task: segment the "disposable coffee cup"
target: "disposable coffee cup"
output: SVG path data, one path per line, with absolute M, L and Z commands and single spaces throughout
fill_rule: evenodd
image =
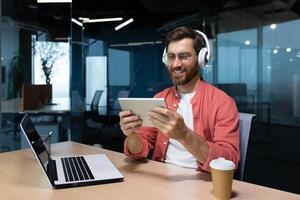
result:
M 222 157 L 219 158 L 211 161 L 210 164 L 212 176 L 213 186 L 213 194 L 216 199 L 221 200 L 228 200 L 231 198 L 232 188 L 233 175 L 234 173 L 235 165 L 233 162 Z

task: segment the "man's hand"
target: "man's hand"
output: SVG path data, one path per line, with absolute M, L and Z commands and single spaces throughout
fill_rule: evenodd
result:
M 120 121 L 119 125 L 120 124 L 122 132 L 127 136 L 126 140 L 128 149 L 132 154 L 136 154 L 142 151 L 143 147 L 143 145 L 140 139 L 139 134 L 137 130 L 141 127 L 142 121 L 139 116 L 133 114 L 132 111 L 128 110 L 124 110 L 126 111 L 122 111 L 119 113 Z
M 183 139 L 186 135 L 188 128 L 185 124 L 182 116 L 177 113 L 166 108 L 160 107 L 155 107 L 153 110 L 148 113 L 148 115 L 154 126 L 159 129 L 165 134 L 169 137 L 173 139 L 179 140 Z
M 119 113 L 120 120 L 120 124 L 119 122 L 122 132 L 123 130 L 124 135 L 128 136 L 135 132 L 141 127 L 142 121 L 139 116 L 133 114 L 132 111 L 128 110 L 124 110 Z
M 148 115 L 154 126 L 159 129 L 170 138 L 175 139 L 181 143 L 199 162 L 203 164 L 206 160 L 208 155 L 209 149 L 207 142 L 196 134 L 190 129 L 185 125 L 184 121 L 182 116 L 175 112 L 161 107 L 156 107 L 153 111 L 149 112 Z

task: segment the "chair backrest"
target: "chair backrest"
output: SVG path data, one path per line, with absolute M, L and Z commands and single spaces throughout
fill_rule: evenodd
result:
M 99 103 L 101 96 L 103 92 L 103 90 L 96 90 L 92 99 L 91 106 L 91 112 L 93 112 L 97 114 L 99 113 Z
M 85 109 L 84 102 L 81 96 L 80 96 L 78 91 L 74 90 L 71 93 L 72 102 L 71 104 L 71 108 L 72 112 L 74 111 L 78 114 L 82 112 Z
M 121 109 L 118 99 L 118 98 L 122 98 L 122 97 L 124 98 L 129 96 L 130 91 L 126 90 L 120 90 L 117 95 L 113 105 L 112 108 L 112 112 L 111 112 L 114 116 L 114 114 L 117 115 L 118 115 L 118 114 Z
M 240 155 L 241 155 L 238 169 L 237 174 L 239 180 L 243 180 L 244 176 L 245 161 L 246 161 L 247 150 L 250 132 L 252 121 L 255 116 L 255 114 L 241 113 L 239 113 L 239 119 L 240 137 Z

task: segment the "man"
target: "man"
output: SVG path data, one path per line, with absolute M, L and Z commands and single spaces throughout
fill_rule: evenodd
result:
M 120 125 L 123 132 L 127 137 L 124 144 L 124 150 L 125 154 L 135 159 L 142 159 L 147 157 L 149 152 L 153 150 L 153 159 L 158 161 L 175 164 L 184 167 L 210 172 L 209 163 L 211 160 L 221 157 L 231 160 L 237 165 L 240 157 L 239 150 L 239 141 L 238 112 L 234 100 L 220 90 L 203 81 L 198 72 L 203 62 L 199 64 L 198 58 L 199 51 L 209 45 L 205 42 L 207 40 L 204 35 L 188 27 L 179 27 L 168 33 L 166 40 L 166 64 L 169 74 L 174 86 L 166 89 L 154 96 L 158 98 L 165 98 L 168 108 L 157 107 L 147 114 L 155 127 L 142 127 L 140 117 L 127 110 L 120 112 Z

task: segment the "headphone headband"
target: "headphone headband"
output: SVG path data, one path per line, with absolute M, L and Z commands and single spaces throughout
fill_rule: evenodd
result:
M 208 62 L 210 58 L 210 48 L 208 39 L 206 35 L 202 32 L 198 30 L 194 29 L 194 31 L 201 35 L 205 42 L 205 47 L 201 48 L 198 54 L 198 62 L 200 67 L 201 67 L 208 63 Z M 162 62 L 167 66 L 167 54 L 166 49 L 165 47 L 162 58 Z

